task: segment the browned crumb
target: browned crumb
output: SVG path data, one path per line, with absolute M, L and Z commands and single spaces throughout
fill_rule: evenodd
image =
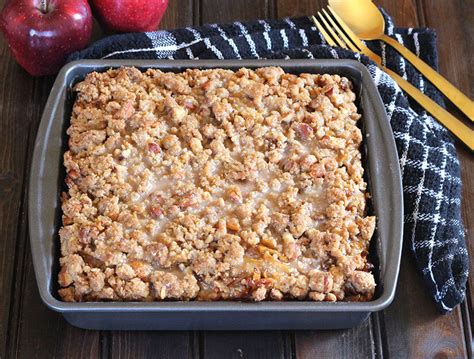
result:
M 127 301 L 178 300 L 263 300 L 308 299 L 318 301 L 371 300 L 376 285 L 366 257 L 376 218 L 365 216 L 366 190 L 359 148 L 362 140 L 354 94 L 349 81 L 336 75 L 290 74 L 275 66 L 254 70 L 191 70 L 178 74 L 149 70 L 143 73 L 132 67 L 90 74 L 76 86 L 77 96 L 68 131 L 69 149 L 64 156 L 68 192 L 63 195 L 63 226 L 60 231 L 61 247 L 60 296 L 66 301 L 123 300 Z

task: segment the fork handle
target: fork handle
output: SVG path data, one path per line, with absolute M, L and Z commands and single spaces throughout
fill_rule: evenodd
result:
M 436 87 L 454 104 L 472 121 L 474 122 L 474 103 L 458 89 L 432 68 L 412 52 L 395 40 L 387 35 L 382 35 L 381 40 L 387 43 L 396 50 L 416 68 Z
M 414 99 L 434 117 L 464 143 L 473 151 L 474 149 L 474 131 L 467 126 L 427 96 L 400 76 L 386 67 L 381 68 L 394 79 L 400 87 Z

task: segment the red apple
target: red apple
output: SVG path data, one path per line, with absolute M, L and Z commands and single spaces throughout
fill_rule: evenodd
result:
M 139 32 L 152 31 L 156 30 L 166 9 L 168 4 L 168 0 L 90 0 L 95 14 L 101 23 L 106 29 L 117 32 Z
M 0 28 L 3 33 L 16 61 L 32 75 L 38 76 L 56 73 L 64 63 L 67 56 L 71 53 L 87 46 L 90 41 L 92 29 L 92 16 L 90 7 L 87 0 L 10 0 L 0 14 Z

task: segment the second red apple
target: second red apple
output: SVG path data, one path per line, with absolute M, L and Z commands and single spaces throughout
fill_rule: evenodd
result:
M 91 0 L 92 7 L 97 17 L 101 23 L 106 29 L 117 32 L 139 32 L 152 31 L 156 30 L 166 9 L 168 4 L 168 0 Z

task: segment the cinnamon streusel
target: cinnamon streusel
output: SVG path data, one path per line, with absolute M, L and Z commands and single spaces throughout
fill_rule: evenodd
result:
M 84 81 L 76 85 L 77 99 L 74 105 L 69 130 L 69 149 L 64 155 L 68 190 L 62 197 L 63 225 L 59 232 L 61 241 L 60 297 L 66 301 L 121 300 L 125 301 L 182 300 L 279 300 L 292 299 L 321 301 L 370 300 L 374 295 L 375 282 L 366 257 L 375 225 L 375 217 L 366 215 L 366 191 L 360 149 L 362 134 L 357 125 L 359 118 L 350 81 L 337 75 L 289 74 L 276 66 L 252 70 L 243 68 L 235 72 L 221 69 L 203 70 L 192 69 L 178 74 L 151 69 L 143 73 L 135 68 L 124 68 L 89 74 Z

